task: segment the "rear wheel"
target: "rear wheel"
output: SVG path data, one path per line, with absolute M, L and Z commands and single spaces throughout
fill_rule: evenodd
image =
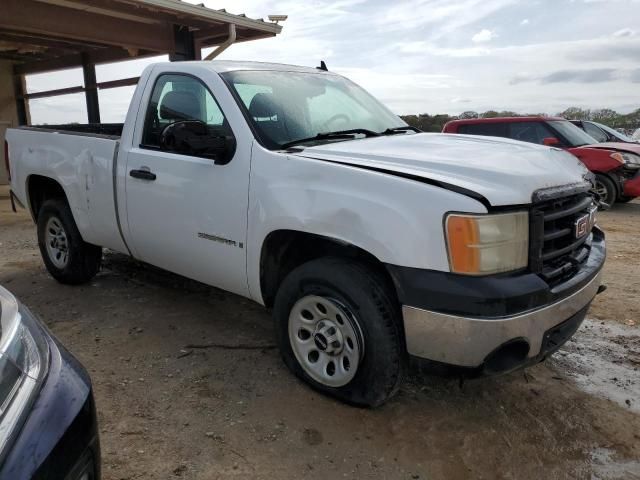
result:
M 89 281 L 98 271 L 101 263 L 102 251 L 100 247 L 84 242 L 78 230 L 69 206 L 66 201 L 59 199 L 51 199 L 44 202 L 38 213 L 37 219 L 38 243 L 46 268 L 53 277 L 61 283 L 70 284 L 79 284 Z
M 279 346 L 285 363 L 295 374 L 320 391 L 349 403 L 364 406 L 379 406 L 397 391 L 405 375 L 407 360 L 399 308 L 390 287 L 382 276 L 366 265 L 351 260 L 332 257 L 311 261 L 297 268 L 286 277 L 276 295 L 274 310 Z
M 615 203 L 618 195 L 617 189 L 615 183 L 608 176 L 600 174 L 596 174 L 596 186 L 595 191 L 599 196 L 601 201 L 611 206 Z

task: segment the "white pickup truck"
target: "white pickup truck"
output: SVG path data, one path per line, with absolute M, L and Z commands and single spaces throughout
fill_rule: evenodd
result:
M 421 133 L 413 129 L 350 80 L 325 70 L 263 63 L 207 62 L 158 63 L 144 70 L 123 125 L 75 125 L 7 130 L 12 198 L 29 209 L 37 226 L 39 246 L 48 271 L 60 282 L 73 284 L 88 281 L 99 269 L 103 246 L 168 270 L 252 299 L 273 310 L 280 349 L 288 367 L 316 389 L 357 405 L 379 406 L 399 388 L 411 356 L 470 375 L 507 372 L 543 360 L 575 333 L 599 288 L 605 255 L 604 235 L 594 222 L 595 211 L 585 168 L 574 156 L 557 149 L 495 138 Z

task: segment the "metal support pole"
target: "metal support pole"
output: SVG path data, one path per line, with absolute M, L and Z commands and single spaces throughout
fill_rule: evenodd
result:
M 170 53 L 169 58 L 170 61 L 183 61 L 196 60 L 197 58 L 194 35 L 188 28 L 178 25 L 174 25 L 173 29 L 174 37 L 174 52 Z
M 14 74 L 13 79 L 14 94 L 18 121 L 19 126 L 24 126 L 29 124 L 29 111 L 27 103 L 29 101 L 25 97 L 26 90 L 25 88 L 24 75 Z
M 82 58 L 82 64 L 84 80 L 88 123 L 100 123 L 100 115 L 98 91 L 96 77 L 95 65 L 90 62 L 87 55 L 83 53 Z

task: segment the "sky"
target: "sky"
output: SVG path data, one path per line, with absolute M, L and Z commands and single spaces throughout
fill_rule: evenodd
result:
M 231 13 L 244 13 L 251 18 L 265 18 L 271 14 L 287 14 L 282 33 L 274 38 L 233 45 L 218 58 L 228 60 L 253 60 L 316 66 L 324 59 L 329 69 L 349 77 L 369 91 L 398 114 L 441 113 L 458 114 L 464 111 L 510 110 L 522 113 L 557 113 L 571 106 L 586 108 L 611 108 L 625 114 L 640 107 L 640 0 L 302 0 L 188 0 L 212 8 L 224 8 Z M 78 94 L 31 101 L 32 123 L 86 122 L 84 94 Z M 134 87 L 100 91 L 102 122 L 123 122 Z M 26 83 L 30 92 L 83 84 L 81 70 L 76 70 L 29 76 Z M 153 59 L 97 66 L 98 81 L 138 76 Z

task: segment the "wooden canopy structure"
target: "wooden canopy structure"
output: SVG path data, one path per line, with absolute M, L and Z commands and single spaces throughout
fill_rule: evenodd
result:
M 253 19 L 176 0 L 0 0 L 0 77 L 10 71 L 12 78 L 15 111 L 13 115 L 7 114 L 6 96 L 0 96 L 0 121 L 12 123 L 10 116 L 16 117 L 18 124 L 29 124 L 28 100 L 56 95 L 85 92 L 89 123 L 100 123 L 98 90 L 136 84 L 138 78 L 132 78 L 100 83 L 96 83 L 95 64 L 168 54 L 171 61 L 200 59 L 201 48 L 276 36 L 283 28 L 276 23 Z M 77 67 L 83 67 L 84 85 L 28 94 L 25 90 L 24 75 Z M 0 85 L 5 85 L 7 79 L 0 78 Z M 11 69 L 3 68 L 8 63 Z

